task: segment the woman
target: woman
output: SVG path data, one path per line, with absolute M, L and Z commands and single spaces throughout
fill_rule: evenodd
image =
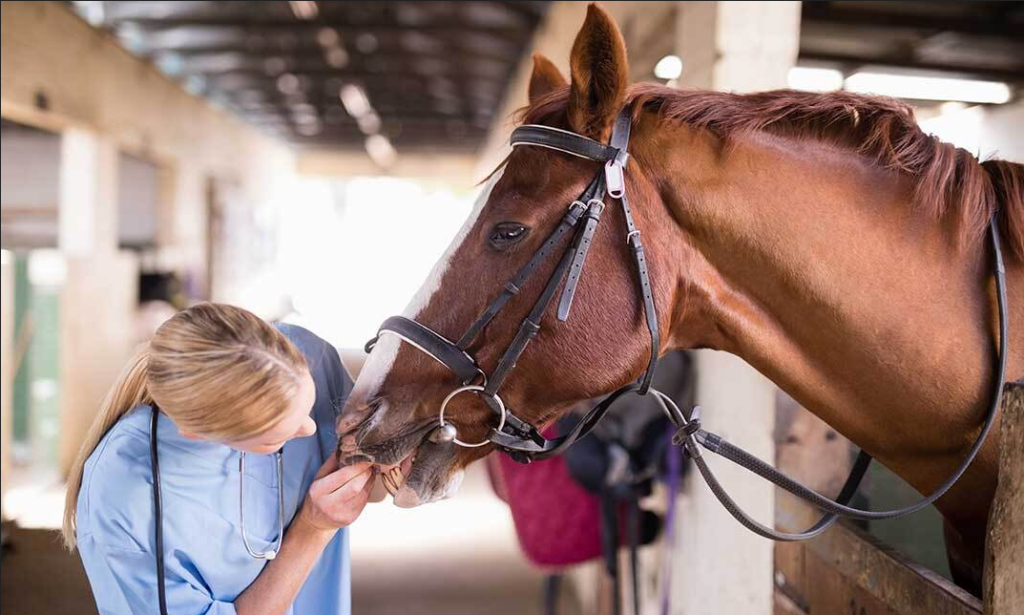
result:
M 157 568 L 162 559 L 166 606 L 168 613 L 349 613 L 350 607 L 347 526 L 361 513 L 373 484 L 374 471 L 366 463 L 337 469 L 335 419 L 353 385 L 333 347 L 303 328 L 285 325 L 272 326 L 243 309 L 206 302 L 170 317 L 132 360 L 109 393 L 69 476 L 63 533 L 68 546 L 79 550 L 101 613 L 159 613 L 160 595 Z M 162 528 L 162 549 L 157 548 L 157 529 Z

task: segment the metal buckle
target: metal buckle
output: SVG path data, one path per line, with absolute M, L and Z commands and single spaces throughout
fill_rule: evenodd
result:
M 594 198 L 590 200 L 587 204 L 588 209 L 592 207 L 596 207 L 596 214 L 599 215 L 602 213 L 606 205 L 601 199 Z
M 453 390 L 442 402 L 439 413 L 439 421 L 441 429 L 450 424 L 445 421 L 445 410 L 451 399 L 460 393 L 468 391 L 474 392 L 478 394 L 486 389 L 484 386 L 474 385 L 466 385 Z M 500 431 L 504 428 L 506 421 L 507 411 L 505 406 L 499 395 L 495 394 L 491 396 L 497 403 L 500 410 L 499 424 L 495 430 Z M 454 443 L 467 448 L 474 448 L 483 446 L 492 442 L 488 439 L 475 443 L 467 443 L 460 440 L 455 436 L 451 439 Z
M 641 234 L 641 230 L 636 229 L 632 231 L 631 231 L 627 234 L 626 241 L 627 244 L 630 244 L 631 241 L 633 236 L 635 236 L 639 238 Z
M 614 198 L 621 198 L 624 193 L 624 179 L 623 168 L 621 163 L 617 158 L 609 161 L 605 165 L 605 176 L 607 193 Z

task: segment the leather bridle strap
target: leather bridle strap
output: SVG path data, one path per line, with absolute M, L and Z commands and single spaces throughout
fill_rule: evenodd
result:
M 522 145 L 540 146 L 594 161 L 605 162 L 618 159 L 624 167 L 629 157 L 624 142 L 620 147 L 614 143 L 606 145 L 579 134 L 556 128 L 540 125 L 523 125 L 515 129 L 510 138 L 510 144 L 513 148 Z
M 381 334 L 387 333 L 392 334 L 412 345 L 455 373 L 463 384 L 469 384 L 483 375 L 474 359 L 440 334 L 413 320 L 402 316 L 394 316 L 386 319 L 379 328 L 378 335 L 366 344 L 365 350 L 368 354 L 376 344 Z
M 660 349 L 660 339 L 656 307 L 640 230 L 637 228 L 622 180 L 622 167 L 614 160 L 606 163 L 606 182 L 609 187 L 609 195 L 620 200 L 627 226 L 627 242 L 632 250 L 637 270 L 639 286 L 638 291 L 643 301 L 645 317 L 651 341 L 650 355 L 648 365 L 637 391 L 637 395 L 645 395 L 649 390 L 655 371 Z M 624 149 L 629 140 L 631 124 L 631 115 L 627 107 L 618 116 L 611 140 L 612 147 Z M 613 189 L 613 184 L 617 181 L 622 182 L 618 194 Z
M 491 441 L 505 451 L 515 451 L 523 454 L 531 460 L 543 460 L 559 455 L 575 442 L 590 433 L 596 426 L 615 402 L 627 393 L 635 393 L 640 385 L 634 383 L 619 389 L 609 395 L 588 412 L 584 416 L 571 430 L 561 437 L 539 441 L 521 439 L 512 434 L 492 430 L 490 437 Z

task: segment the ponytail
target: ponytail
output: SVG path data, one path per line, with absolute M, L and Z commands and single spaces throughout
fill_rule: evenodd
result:
M 149 352 L 148 343 L 138 349 L 109 391 L 101 407 L 71 468 L 68 478 L 62 531 L 64 545 L 71 551 L 76 547 L 77 518 L 77 505 L 86 461 L 112 426 L 131 410 L 141 405 L 153 404 L 147 385 Z

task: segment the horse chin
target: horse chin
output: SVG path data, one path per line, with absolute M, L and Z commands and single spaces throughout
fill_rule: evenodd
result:
M 411 508 L 452 497 L 457 491 L 466 471 L 456 465 L 456 446 L 451 443 L 438 444 L 427 441 L 420 446 L 411 469 L 394 496 L 395 505 L 402 508 Z

